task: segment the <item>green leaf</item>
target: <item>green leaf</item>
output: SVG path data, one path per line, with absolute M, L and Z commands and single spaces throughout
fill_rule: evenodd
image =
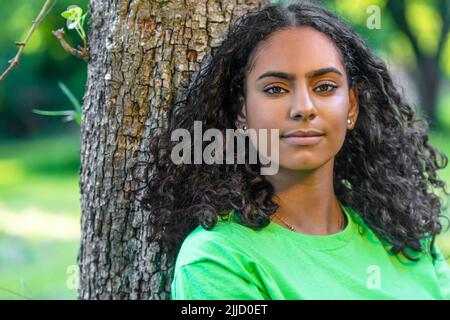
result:
M 81 18 L 81 23 L 80 21 L 81 27 L 82 28 L 84 28 L 84 25 L 86 17 L 87 16 L 89 12 L 86 12 Z
M 73 20 L 67 19 L 66 25 L 69 30 L 76 29 L 78 25 L 78 22 Z
M 68 110 L 54 111 L 37 109 L 33 109 L 32 112 L 36 114 L 48 116 L 69 116 L 74 114 L 76 112 L 73 110 Z
M 75 110 L 79 113 L 81 113 L 81 106 L 80 104 L 68 87 L 63 83 L 59 81 L 58 84 L 61 90 L 66 96 L 70 101 L 74 107 Z
M 74 110 L 68 110 L 54 111 L 37 109 L 33 109 L 32 112 L 39 115 L 50 116 L 64 116 L 64 117 L 63 121 L 67 122 L 70 121 L 75 120 L 77 124 L 81 124 L 81 114 L 77 112 Z
M 75 116 L 74 120 L 75 120 L 78 125 L 80 125 L 82 120 L 82 118 L 81 113 L 76 113 Z
M 78 6 L 74 5 L 72 5 L 68 7 L 67 10 L 61 13 L 61 16 L 65 18 L 73 21 L 79 23 L 81 19 L 83 12 L 82 8 Z

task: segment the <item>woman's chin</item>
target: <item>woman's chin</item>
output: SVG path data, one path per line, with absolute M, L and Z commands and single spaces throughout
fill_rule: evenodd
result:
M 294 161 L 291 159 L 288 161 L 281 161 L 279 165 L 280 169 L 284 169 L 298 171 L 309 171 L 317 169 L 322 166 L 318 162 L 311 159 L 302 159 L 298 161 Z

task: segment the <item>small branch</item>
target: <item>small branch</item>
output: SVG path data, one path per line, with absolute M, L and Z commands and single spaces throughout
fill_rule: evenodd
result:
M 90 57 L 89 52 L 86 46 L 86 42 L 83 43 L 85 43 L 85 47 L 78 46 L 78 49 L 73 48 L 72 46 L 68 44 L 66 40 L 64 39 L 64 35 L 65 33 L 63 28 L 57 30 L 52 32 L 56 38 L 60 41 L 61 45 L 64 49 L 64 50 L 73 55 L 88 62 Z
M 19 59 L 29 39 L 43 18 L 49 10 L 49 9 L 51 5 L 54 0 L 46 0 L 39 14 L 35 20 L 34 19 L 33 23 L 24 40 L 16 43 L 19 47 L 19 49 L 16 55 L 13 59 L 9 60 L 8 63 L 10 63 L 9 67 L 6 69 L 0 77 L 0 81 L 2 81 L 6 76 L 14 67 L 18 65 L 19 61 Z

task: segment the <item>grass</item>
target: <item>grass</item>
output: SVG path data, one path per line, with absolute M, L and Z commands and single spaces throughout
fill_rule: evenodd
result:
M 0 299 L 76 299 L 76 259 L 79 243 L 79 229 L 80 211 L 78 183 L 79 155 L 79 138 L 76 134 L 56 137 L 40 137 L 24 141 L 10 141 L 0 143 L 0 226 Z
M 76 257 L 78 245 L 78 240 L 65 241 L 58 239 L 33 239 L 14 236 L 0 232 L 0 299 L 76 299 L 76 286 L 73 285 L 76 275 L 74 267 L 76 264 Z

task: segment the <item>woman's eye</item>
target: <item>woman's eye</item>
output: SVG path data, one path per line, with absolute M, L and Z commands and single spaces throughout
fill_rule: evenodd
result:
M 336 85 L 328 83 L 327 83 L 317 86 L 314 90 L 314 91 L 319 92 L 323 92 L 328 93 L 326 92 L 331 92 L 335 91 L 338 87 Z
M 282 93 L 282 92 L 279 91 L 282 90 L 286 90 L 281 87 L 277 86 L 273 86 L 273 87 L 268 88 L 264 90 L 263 91 L 270 94 L 270 95 Z M 269 91 L 272 90 L 271 92 Z

